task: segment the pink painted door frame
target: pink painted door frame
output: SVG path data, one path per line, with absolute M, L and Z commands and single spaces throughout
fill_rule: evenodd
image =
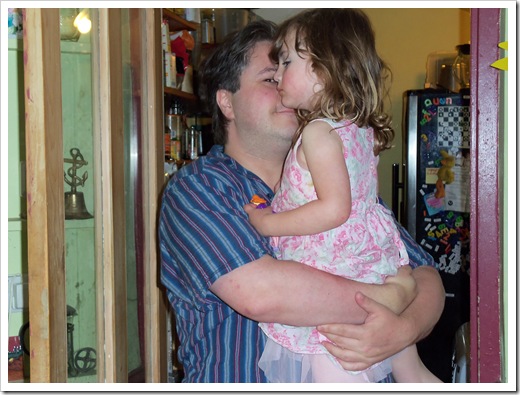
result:
M 471 91 L 472 95 L 471 110 L 471 145 L 472 171 L 471 187 L 470 284 L 470 309 L 471 355 L 470 368 L 471 382 L 496 383 L 501 381 L 501 325 L 502 321 L 501 296 L 501 219 L 500 192 L 499 167 L 499 118 L 500 114 L 499 95 L 500 70 L 489 66 L 500 57 L 498 45 L 500 38 L 500 9 L 471 9 Z

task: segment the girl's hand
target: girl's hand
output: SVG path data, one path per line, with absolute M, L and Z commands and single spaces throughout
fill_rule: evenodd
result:
M 249 217 L 250 222 L 256 229 L 260 233 L 264 236 L 270 236 L 268 228 L 269 221 L 269 217 L 274 214 L 271 208 L 269 207 L 263 209 L 259 209 L 253 204 L 245 204 L 244 209 Z
M 412 274 L 412 268 L 408 265 L 399 268 L 396 275 L 387 277 L 383 286 L 393 290 L 396 298 L 389 298 L 384 301 L 380 301 L 384 305 L 397 314 L 399 314 L 406 309 L 413 300 L 414 300 L 418 293 L 416 281 Z

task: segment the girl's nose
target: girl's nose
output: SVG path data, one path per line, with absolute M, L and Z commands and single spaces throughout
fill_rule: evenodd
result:
M 277 83 L 279 85 L 282 79 L 282 71 L 281 73 L 280 68 L 278 68 L 274 75 L 274 79 Z

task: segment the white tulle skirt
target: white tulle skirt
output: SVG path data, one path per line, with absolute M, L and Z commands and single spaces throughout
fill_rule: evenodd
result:
M 390 359 L 385 360 L 365 370 L 357 372 L 351 372 L 344 370 L 338 362 L 329 354 L 305 354 L 295 353 L 281 346 L 268 337 L 264 351 L 259 362 L 259 366 L 264 372 L 269 381 L 273 383 L 332 383 L 355 382 L 378 382 L 388 376 L 391 372 L 391 363 Z

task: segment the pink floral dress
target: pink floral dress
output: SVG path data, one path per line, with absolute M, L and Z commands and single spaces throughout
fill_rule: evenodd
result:
M 382 283 L 387 276 L 396 274 L 398 267 L 408 264 L 408 256 L 391 214 L 385 207 L 378 203 L 377 188 L 377 168 L 379 157 L 373 154 L 374 140 L 373 128 L 361 128 L 347 121 L 337 123 L 328 119 L 316 120 L 327 122 L 336 130 L 344 144 L 344 155 L 351 182 L 352 206 L 350 217 L 344 224 L 334 229 L 318 234 L 302 236 L 287 236 L 271 239 L 280 259 L 298 261 L 324 271 L 366 283 Z M 275 213 L 293 209 L 317 198 L 310 172 L 299 165 L 296 155 L 297 148 L 301 143 L 301 136 L 287 157 L 280 186 L 271 205 Z M 314 327 L 295 327 L 274 323 L 261 323 L 260 326 L 270 339 L 292 352 L 306 354 L 323 354 L 328 352 L 319 342 L 326 340 Z

